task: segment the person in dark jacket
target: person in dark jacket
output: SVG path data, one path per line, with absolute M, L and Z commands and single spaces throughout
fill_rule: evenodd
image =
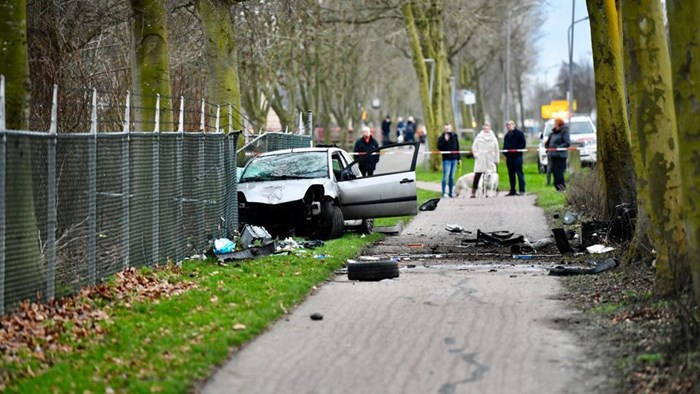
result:
M 359 154 L 357 158 L 361 158 L 365 154 L 379 148 L 378 142 L 372 137 L 370 128 L 367 126 L 363 126 L 362 129 L 363 136 L 357 140 L 354 146 L 354 152 Z M 379 160 L 379 155 L 373 155 L 363 159 L 358 162 L 359 168 L 363 176 L 372 176 L 376 167 L 376 164 Z
M 381 124 L 382 138 L 382 145 L 386 145 L 391 144 L 390 134 L 391 132 L 391 123 L 392 125 L 391 117 L 387 114 L 384 120 L 383 120 Z
M 405 125 L 404 138 L 404 142 L 414 142 L 415 140 L 416 124 L 413 116 L 408 116 L 408 117 L 407 121 Z
M 566 169 L 566 164 L 568 156 L 568 150 L 554 150 L 558 148 L 568 148 L 570 145 L 570 136 L 568 127 L 561 118 L 555 118 L 555 126 L 549 136 L 545 144 L 545 148 L 547 148 L 548 160 L 550 166 L 552 166 L 552 170 L 554 186 L 558 191 L 563 191 L 566 189 L 564 173 Z
M 508 171 L 510 190 L 506 196 L 513 196 L 517 195 L 516 190 L 516 177 L 518 182 L 519 191 L 521 195 L 525 194 L 525 180 L 523 170 L 523 155 L 521 151 L 513 151 L 509 152 L 508 150 L 523 150 L 526 146 L 526 141 L 524 133 L 516 128 L 514 120 L 509 120 L 506 124 L 507 132 L 504 139 L 503 149 L 507 151 L 503 154 L 506 156 L 506 164 Z
M 443 133 L 439 136 L 437 144 L 438 150 L 442 152 L 443 175 L 441 184 L 443 197 L 454 197 L 453 191 L 455 174 L 457 166 L 461 163 L 459 151 L 460 149 L 459 142 L 457 136 L 452 133 L 452 126 L 449 124 L 445 124 Z M 446 187 L 448 187 L 449 194 L 446 193 Z

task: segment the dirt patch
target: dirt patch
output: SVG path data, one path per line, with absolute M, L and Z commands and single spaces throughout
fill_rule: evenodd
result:
M 654 273 L 650 264 L 639 263 L 618 268 L 598 275 L 588 275 L 564 278 L 563 283 L 567 291 L 567 297 L 576 307 L 583 311 L 592 329 L 578 325 L 572 326 L 585 342 L 599 344 L 590 349 L 603 349 L 598 358 L 607 358 L 615 385 L 622 392 L 655 393 L 700 393 L 700 355 L 697 342 L 691 338 L 697 338 L 697 322 L 692 319 L 689 297 L 683 295 L 678 301 L 654 296 Z

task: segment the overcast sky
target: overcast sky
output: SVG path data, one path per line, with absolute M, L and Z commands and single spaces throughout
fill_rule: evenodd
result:
M 544 7 L 546 19 L 540 30 L 541 37 L 537 44 L 539 48 L 539 57 L 537 78 L 542 81 L 546 81 L 552 86 L 562 62 L 568 62 L 568 53 L 567 32 L 572 20 L 572 1 L 575 1 L 575 21 L 588 16 L 585 0 L 551 0 Z M 585 62 L 592 63 L 592 54 L 589 22 L 586 20 L 575 24 L 573 57 L 574 63 Z

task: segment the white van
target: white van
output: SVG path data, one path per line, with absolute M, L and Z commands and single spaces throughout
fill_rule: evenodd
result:
M 589 116 L 583 115 L 576 115 L 571 118 L 569 129 L 571 143 L 571 147 L 576 147 L 580 148 L 580 160 L 582 165 L 592 166 L 597 160 L 597 149 L 596 128 Z M 554 119 L 549 119 L 545 124 L 540 136 L 540 140 L 538 148 L 538 166 L 540 173 L 546 173 L 548 164 L 547 152 L 544 145 L 551 131 L 554 127 Z M 568 119 L 564 119 L 568 123 Z

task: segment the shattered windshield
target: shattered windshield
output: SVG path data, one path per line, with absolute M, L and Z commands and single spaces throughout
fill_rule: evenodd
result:
M 296 179 L 326 178 L 329 176 L 327 152 L 323 151 L 319 152 L 292 152 L 274 155 L 257 157 L 247 165 L 238 183 L 277 180 Z

